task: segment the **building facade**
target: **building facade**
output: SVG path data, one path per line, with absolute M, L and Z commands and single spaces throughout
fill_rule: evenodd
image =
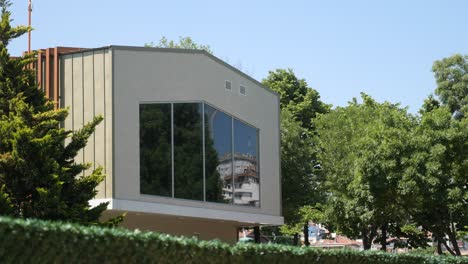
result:
M 109 201 L 106 217 L 128 212 L 123 225 L 127 227 L 209 239 L 217 238 L 229 242 L 236 242 L 239 227 L 245 226 L 274 225 L 282 224 L 281 207 L 279 124 L 279 98 L 277 94 L 245 74 L 204 51 L 115 46 L 95 49 L 77 49 L 55 54 L 42 52 L 36 66 L 42 80 L 56 80 L 41 83 L 41 87 L 51 99 L 57 100 L 57 107 L 68 107 L 71 113 L 63 125 L 67 129 L 78 129 L 98 115 L 104 116 L 104 120 L 98 127 L 85 148 L 77 155 L 76 162 L 93 162 L 95 166 L 104 166 L 106 179 L 98 188 L 96 198 L 89 202 L 93 205 Z

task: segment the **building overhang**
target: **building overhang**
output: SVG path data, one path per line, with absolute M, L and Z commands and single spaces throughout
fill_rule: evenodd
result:
M 167 215 L 200 218 L 224 221 L 233 221 L 238 222 L 240 226 L 243 225 L 280 225 L 284 224 L 284 218 L 281 216 L 277 216 L 264 214 L 241 212 L 235 211 L 219 210 L 207 208 L 203 208 L 177 205 L 173 205 L 149 202 L 117 199 L 92 199 L 89 203 L 92 208 L 102 203 L 109 202 L 107 209 L 110 210 L 134 212 Z

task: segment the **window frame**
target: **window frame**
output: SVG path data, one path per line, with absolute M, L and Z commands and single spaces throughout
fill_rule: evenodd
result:
M 239 94 L 243 96 L 247 96 L 246 91 L 247 91 L 247 87 L 246 86 L 241 84 L 240 86 L 239 84 Z M 241 91 L 243 90 L 244 92 Z

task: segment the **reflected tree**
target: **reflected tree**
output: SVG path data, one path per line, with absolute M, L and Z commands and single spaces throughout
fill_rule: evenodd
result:
M 171 104 L 147 104 L 145 105 L 140 105 L 140 192 L 144 194 L 148 194 L 164 196 L 172 196 L 172 189 L 171 142 Z
M 174 197 L 195 200 L 203 200 L 203 162 L 205 162 L 205 192 L 206 201 L 228 203 L 232 201 L 223 195 L 223 180 L 218 170 L 223 157 L 227 153 L 231 153 L 231 134 L 226 135 L 226 131 L 231 131 L 231 118 L 215 109 L 206 105 L 205 122 L 205 161 L 203 159 L 202 103 L 173 103 L 173 124 L 171 124 L 171 104 L 146 104 L 140 106 L 140 193 L 147 194 L 172 197 L 172 140 L 171 136 L 172 126 L 174 131 Z M 211 118 L 217 115 L 224 118 Z M 216 144 L 220 145 L 217 150 Z
M 174 197 L 179 198 L 199 200 L 203 200 L 203 152 L 201 107 L 201 103 L 182 103 L 173 105 L 174 117 L 174 183 Z
M 208 129 L 208 125 L 209 124 L 205 123 L 205 166 L 206 188 L 206 201 L 223 203 L 227 203 L 231 200 L 224 199 L 223 192 L 223 182 L 220 174 L 217 169 L 218 163 L 218 154 L 214 146 L 213 138 L 210 135 L 211 131 Z

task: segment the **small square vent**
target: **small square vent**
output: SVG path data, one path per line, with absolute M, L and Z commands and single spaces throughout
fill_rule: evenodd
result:
M 240 86 L 239 92 L 241 93 L 239 94 L 246 95 L 246 87 L 242 86 Z
M 225 89 L 231 91 L 232 90 L 231 85 L 232 87 L 231 82 L 232 81 L 227 81 L 226 79 L 225 84 Z

